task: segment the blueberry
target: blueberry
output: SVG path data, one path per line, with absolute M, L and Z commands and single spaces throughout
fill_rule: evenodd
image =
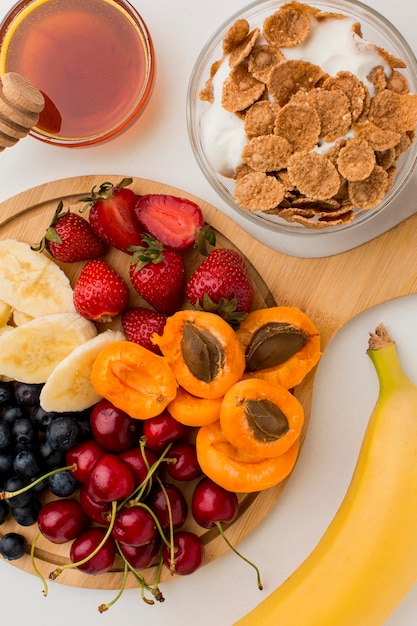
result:
M 35 437 L 36 433 L 33 423 L 31 419 L 27 417 L 22 417 L 15 420 L 12 426 L 12 433 L 16 442 L 23 444 L 27 444 L 33 441 Z
M 38 403 L 41 390 L 42 390 L 43 384 L 33 384 L 18 382 L 15 387 L 14 393 L 17 403 L 21 406 L 30 407 L 34 407 Z
M 0 450 L 4 450 L 9 449 L 12 443 L 12 437 L 11 428 L 9 424 L 7 422 L 1 421 L 0 424 Z
M 82 430 L 78 423 L 72 418 L 68 416 L 62 416 L 53 420 L 46 430 L 46 438 L 51 447 L 56 450 L 67 451 L 82 439 Z
M 10 403 L 11 399 L 13 399 L 14 395 L 14 386 L 12 382 L 9 382 L 3 381 L 1 382 L 0 383 L 0 406 L 4 406 Z
M 21 406 L 15 405 L 8 405 L 3 408 L 2 413 L 2 420 L 7 423 L 12 424 L 15 420 L 20 418 L 27 417 L 27 413 L 25 408 Z
M 66 451 L 57 450 L 53 449 L 49 443 L 46 438 L 39 441 L 38 447 L 38 451 L 40 459 L 43 465 L 48 469 L 60 467 L 66 464 Z
M 48 479 L 44 478 L 38 482 L 36 482 L 40 477 L 31 480 L 30 482 L 32 485 L 30 491 L 33 494 L 42 492 L 48 488 Z
M 8 517 L 10 512 L 10 508 L 8 504 L 5 500 L 1 500 L 0 503 L 0 524 L 2 524 L 6 521 Z
M 28 481 L 19 476 L 14 475 L 10 477 L 5 481 L 4 488 L 5 491 L 13 493 L 25 487 L 28 483 Z M 25 506 L 31 501 L 32 497 L 31 491 L 27 490 L 20 494 L 7 499 L 7 501 L 11 508 Z
M 0 450 L 0 477 L 8 476 L 13 470 L 13 465 L 14 455 L 10 451 L 6 450 Z
M 63 470 L 48 477 L 48 485 L 49 489 L 55 496 L 60 497 L 69 497 L 75 492 L 79 485 L 78 482 L 68 470 Z
M 45 432 L 50 423 L 56 418 L 61 416 L 61 414 L 56 412 L 48 412 L 43 409 L 39 404 L 33 409 L 31 417 L 32 421 L 36 427 L 40 431 Z
M 15 507 L 11 508 L 11 513 L 13 518 L 19 525 L 24 526 L 30 526 L 36 522 L 42 505 L 39 499 L 32 495 L 31 501 L 23 507 Z
M 8 560 L 15 560 L 21 558 L 25 553 L 27 549 L 27 542 L 24 536 L 18 533 L 11 532 L 4 535 L 0 540 L 0 555 L 4 558 Z
M 13 464 L 14 470 L 17 474 L 25 478 L 30 479 L 34 478 L 40 475 L 42 471 L 41 465 L 34 451 L 29 449 L 30 450 L 22 450 L 16 454 Z

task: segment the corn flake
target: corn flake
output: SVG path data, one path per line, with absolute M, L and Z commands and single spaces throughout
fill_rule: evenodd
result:
M 239 112 L 249 107 L 261 97 L 265 89 L 265 84 L 254 78 L 248 71 L 246 67 L 242 63 L 230 73 L 228 78 L 224 81 L 222 93 L 222 107 L 231 112 Z
M 346 134 L 351 126 L 352 120 L 350 109 L 350 102 L 344 92 L 339 89 L 327 90 L 320 89 L 312 92 L 316 109 L 320 119 L 321 129 L 321 135 L 329 143 L 334 141 Z
M 302 194 L 316 200 L 326 200 L 331 198 L 337 194 L 340 186 L 340 178 L 336 168 L 324 155 L 314 152 L 298 152 L 290 157 L 287 169 L 290 180 Z
M 223 39 L 222 45 L 224 54 L 228 54 L 232 52 L 234 48 L 242 42 L 247 36 L 249 34 L 250 28 L 249 22 L 245 19 L 238 19 L 229 29 L 225 35 Z
M 284 106 L 290 99 L 294 95 L 300 91 L 306 92 L 311 90 L 323 75 L 323 71 L 319 66 L 304 60 L 287 59 L 274 66 L 270 71 L 267 83 L 269 93 L 272 97 L 280 106 Z
M 267 83 L 271 68 L 280 62 L 284 60 L 284 55 L 279 50 L 268 45 L 263 45 L 259 44 L 254 47 L 250 53 L 248 59 L 248 70 L 255 78 L 265 83 Z
M 313 149 L 319 140 L 321 129 L 320 119 L 315 107 L 310 101 L 295 98 L 280 109 L 276 117 L 275 130 L 275 134 L 285 138 L 291 145 L 294 152 Z
M 355 207 L 365 210 L 371 209 L 377 206 L 382 200 L 386 193 L 387 193 L 390 181 L 388 174 L 381 166 L 377 165 L 376 164 L 369 177 L 360 181 L 350 181 L 348 185 L 350 199 Z
M 266 18 L 263 25 L 263 31 L 266 41 L 273 46 L 283 48 L 293 47 L 303 42 L 306 38 L 310 31 L 310 19 L 306 12 L 300 8 L 287 5 Z
M 323 84 L 323 89 L 337 89 L 343 91 L 350 101 L 352 120 L 356 121 L 363 111 L 367 93 L 366 89 L 362 82 L 353 74 L 347 71 L 340 71 L 333 77 L 329 77 Z
M 351 138 L 340 151 L 337 160 L 337 168 L 341 175 L 348 181 L 361 181 L 368 177 L 371 173 L 375 165 L 376 161 L 375 153 L 369 144 L 365 139 Z
M 244 61 L 248 57 L 255 45 L 259 35 L 259 29 L 255 29 L 249 33 L 246 38 L 231 51 L 229 58 L 229 66 L 233 68 L 236 67 Z
M 358 124 L 355 128 L 355 136 L 366 140 L 374 151 L 383 151 L 395 147 L 400 142 L 401 134 L 395 131 L 385 130 L 381 129 L 371 122 Z
M 276 117 L 280 107 L 275 103 L 271 102 L 268 100 L 260 100 L 247 109 L 244 120 L 244 127 L 246 135 L 250 138 L 257 136 L 271 134 L 274 132 Z
M 256 171 L 265 172 L 271 172 L 286 168 L 288 159 L 292 153 L 292 148 L 288 141 L 284 138 L 273 134 L 269 134 L 252 138 L 246 145 L 243 150 L 242 155 L 244 162 Z
M 415 129 L 417 122 L 417 94 L 400 94 L 389 89 L 386 89 L 381 92 L 376 94 L 372 99 L 369 112 L 369 120 L 382 129 L 397 132 L 402 132 L 411 131 Z
M 273 176 L 269 176 L 261 172 L 254 172 L 238 178 L 236 182 L 234 196 L 238 205 L 250 211 L 264 211 L 276 207 L 283 200 L 285 192 L 284 186 Z

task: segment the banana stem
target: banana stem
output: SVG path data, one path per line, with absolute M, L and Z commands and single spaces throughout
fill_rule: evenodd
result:
M 395 389 L 403 387 L 407 387 L 413 384 L 404 372 L 402 365 L 398 356 L 396 344 L 387 331 L 383 324 L 379 324 L 374 333 L 370 333 L 368 348 L 367 353 L 371 360 L 375 368 L 378 378 L 380 386 L 379 396 L 389 394 Z

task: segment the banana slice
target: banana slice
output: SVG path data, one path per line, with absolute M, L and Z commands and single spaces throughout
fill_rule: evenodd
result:
M 0 335 L 0 375 L 22 382 L 31 383 L 44 383 L 58 364 L 77 347 L 97 335 L 97 330 L 94 324 L 76 313 L 57 313 L 37 318 Z
M 42 408 L 49 412 L 81 411 L 90 407 L 101 399 L 90 382 L 91 367 L 97 356 L 104 346 L 114 341 L 125 340 L 124 332 L 115 330 L 106 330 L 77 348 L 59 363 L 48 378 L 40 394 L 40 403 Z
M 33 251 L 29 244 L 14 239 L 0 240 L 0 292 L 2 300 L 13 308 L 34 317 L 39 317 L 54 313 L 75 312 L 73 300 L 73 291 L 69 279 L 57 264 L 43 253 Z
M 12 307 L 8 304 L 6 302 L 0 301 L 0 327 L 2 327 L 6 325 L 9 321 L 12 315 L 12 311 L 13 311 Z
M 26 313 L 24 313 L 15 309 L 12 314 L 13 324 L 16 326 L 20 326 L 25 323 L 34 319 L 34 317 Z

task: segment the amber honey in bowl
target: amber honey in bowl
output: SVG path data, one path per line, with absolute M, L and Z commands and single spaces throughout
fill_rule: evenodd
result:
M 154 56 L 151 38 L 141 17 L 126 0 L 20 0 L 3 21 L 0 31 L 0 73 L 16 72 L 28 78 L 44 95 L 46 104 L 38 123 L 31 134 L 47 142 L 65 145 L 86 145 L 107 139 L 126 127 L 141 111 L 149 98 L 154 75 Z

